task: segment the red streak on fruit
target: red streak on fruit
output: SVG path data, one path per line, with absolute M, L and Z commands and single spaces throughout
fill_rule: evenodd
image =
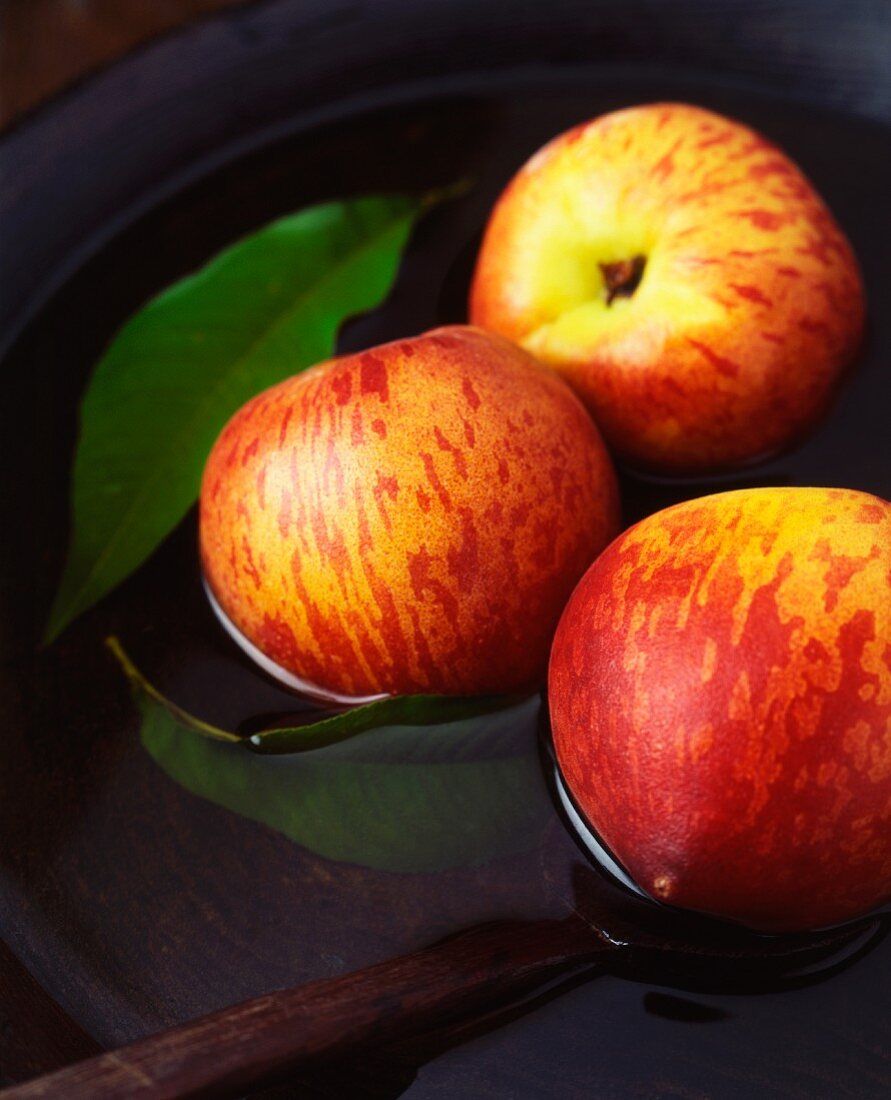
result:
M 752 166 L 748 170 L 748 174 L 751 179 L 758 181 L 762 181 L 771 176 L 789 176 L 794 170 L 788 161 L 780 157 L 776 157 Z
M 257 453 L 259 445 L 259 439 L 255 437 L 247 447 L 243 450 L 241 460 L 243 466 L 247 464 Z
M 697 149 L 702 150 L 713 146 L 727 144 L 731 141 L 733 136 L 730 131 L 725 130 L 699 141 L 696 146 Z
M 264 652 L 278 662 L 283 664 L 287 663 L 288 655 L 293 652 L 295 644 L 293 634 L 288 626 L 279 615 L 273 616 L 265 614 L 260 628 L 258 640 Z
M 383 404 L 389 400 L 388 385 L 388 377 L 386 365 L 372 352 L 366 352 L 360 357 L 361 369 L 360 379 L 361 391 L 363 395 L 377 394 Z
M 727 284 L 741 297 L 767 307 L 772 306 L 773 302 L 756 287 L 744 284 L 731 283 Z
M 362 558 L 362 572 L 369 585 L 375 605 L 379 612 L 379 616 L 375 624 L 382 643 L 379 649 L 375 648 L 373 640 L 369 637 L 366 643 L 366 652 L 373 655 L 370 661 L 371 667 L 383 661 L 397 670 L 408 662 L 409 647 L 401 622 L 394 594 L 382 579 L 373 565 L 369 555 Z M 371 544 L 373 540 L 368 519 L 360 503 L 358 510 L 362 540 Z M 412 680 L 411 687 L 416 690 L 420 684 Z M 367 632 L 358 630 L 360 638 Z
M 289 489 L 283 488 L 281 493 L 280 504 L 278 515 L 278 524 L 280 536 L 283 539 L 287 537 L 291 523 L 291 493 Z
M 288 407 L 283 415 L 279 432 L 279 446 L 282 446 L 287 435 L 288 426 L 293 412 L 292 408 Z
M 475 522 L 470 508 L 461 508 L 460 517 L 461 540 L 458 547 L 450 549 L 447 556 L 449 572 L 455 577 L 462 589 L 472 586 L 479 567 L 479 543 Z
M 388 498 L 391 503 L 397 501 L 399 488 L 397 477 L 389 476 L 379 470 L 373 491 L 376 507 L 386 530 L 390 532 L 393 528 L 389 512 L 384 497 Z
M 856 557 L 834 552 L 828 540 L 824 539 L 817 542 L 811 555 L 814 560 L 825 562 L 828 567 L 824 576 L 825 591 L 824 596 L 824 607 L 827 612 L 833 611 L 837 605 L 839 594 L 851 581 L 856 574 L 863 571 L 870 562 L 876 560 L 880 555 L 880 548 L 874 545 L 867 555 Z
M 656 127 L 657 132 L 661 130 L 671 122 L 672 112 L 670 108 L 666 106 L 659 114 L 657 118 Z
M 739 373 L 739 364 L 717 353 L 705 343 L 688 337 L 687 342 L 703 355 L 721 374 L 729 377 L 733 377 Z
M 881 505 L 872 503 L 867 500 L 862 502 L 856 513 L 856 519 L 858 523 L 865 524 L 878 524 L 884 521 L 884 510 Z
M 833 256 L 836 252 L 836 243 L 831 239 L 825 236 L 810 235 L 806 245 L 795 250 L 798 255 L 812 258 L 826 268 L 832 264 Z
M 460 449 L 451 443 L 445 436 L 439 426 L 434 426 L 434 436 L 439 449 L 450 454 L 454 460 L 456 472 L 465 480 L 467 477 L 467 464 L 464 456 Z
M 828 340 L 832 340 L 832 330 L 827 321 L 811 317 L 801 317 L 798 322 L 798 327 L 805 332 L 825 335 Z
M 651 170 L 651 175 L 657 179 L 664 180 L 671 176 L 674 171 L 675 165 L 675 155 L 683 143 L 683 139 L 679 138 L 674 144 L 655 164 Z
M 351 418 L 351 433 L 350 437 L 353 447 L 360 447 L 365 441 L 364 432 L 364 426 L 361 408 L 354 406 Z
M 766 232 L 775 232 L 794 218 L 790 216 L 762 209 L 749 209 L 738 212 L 738 217 L 750 221 L 752 225 Z
M 424 545 L 415 553 L 409 553 L 407 557 L 409 574 L 414 595 L 419 602 L 423 602 L 428 595 L 432 595 L 439 605 L 448 623 L 453 627 L 457 626 L 458 616 L 458 602 L 456 594 L 433 576 L 431 556 Z
M 440 502 L 445 512 L 450 511 L 452 505 L 450 495 L 438 476 L 432 455 L 428 453 L 422 453 L 420 456 L 424 466 L 427 480 Z
M 480 408 L 480 399 L 474 388 L 471 380 L 465 376 L 462 380 L 462 391 L 472 410 L 475 411 Z
M 341 406 L 345 405 L 349 402 L 352 391 L 352 379 L 351 375 L 345 372 L 339 372 L 332 377 L 331 385 L 334 392 L 337 404 Z M 286 420 L 282 431 L 284 432 L 293 410 L 288 406 L 285 414 Z
M 256 588 L 259 588 L 261 584 L 261 576 L 254 562 L 253 555 L 246 535 L 242 540 L 242 547 L 243 559 L 242 571 L 249 577 Z

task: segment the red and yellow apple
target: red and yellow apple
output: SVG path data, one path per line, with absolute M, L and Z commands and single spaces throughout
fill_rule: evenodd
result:
M 269 389 L 246 404 L 224 428 L 207 462 L 200 499 L 200 545 L 206 581 L 220 609 L 237 631 L 275 665 L 326 695 L 361 696 L 378 693 L 480 693 L 517 691 L 544 681 L 551 638 L 566 599 L 589 564 L 618 530 L 618 499 L 614 471 L 596 427 L 565 383 L 522 350 L 497 335 L 453 326 L 324 363 Z
M 651 515 L 616 539 L 590 568 L 571 598 L 556 632 L 548 676 L 554 742 L 562 774 L 581 811 L 636 884 L 656 899 L 773 932 L 829 926 L 867 911 L 891 898 L 891 505 L 873 496 L 849 490 L 784 488 L 735 491 L 692 500 Z
M 632 465 L 664 473 L 692 473 L 737 466 L 762 458 L 794 441 L 820 418 L 861 340 L 864 310 L 861 280 L 853 251 L 827 208 L 800 170 L 775 146 L 745 126 L 694 106 L 667 103 L 634 107 L 600 117 L 559 136 L 530 159 L 499 198 L 487 226 L 472 285 L 470 320 L 514 340 L 562 374 L 582 397 L 612 447 Z

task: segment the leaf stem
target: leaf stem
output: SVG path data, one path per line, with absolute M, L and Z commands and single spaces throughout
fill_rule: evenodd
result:
M 119 664 L 137 695 L 144 695 L 164 708 L 180 726 L 209 739 L 244 745 L 259 754 L 290 754 L 306 752 L 336 744 L 373 729 L 391 726 L 425 726 L 440 725 L 480 716 L 512 707 L 530 696 L 523 695 L 448 696 L 428 695 L 391 696 L 298 726 L 269 729 L 245 737 L 211 724 L 195 716 L 167 698 L 144 676 L 129 657 L 116 636 L 110 636 L 104 642 Z

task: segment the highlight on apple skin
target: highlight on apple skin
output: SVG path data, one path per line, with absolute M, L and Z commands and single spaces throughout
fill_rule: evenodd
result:
M 508 336 L 562 374 L 582 397 L 613 449 L 635 468 L 670 474 L 691 474 L 737 467 L 768 456 L 796 441 L 820 419 L 861 342 L 864 314 L 862 282 L 852 249 L 828 209 L 804 175 L 781 150 L 747 127 L 692 105 L 665 103 L 634 107 L 608 114 L 564 133 L 534 155 L 504 190 L 490 217 L 476 266 L 470 301 L 471 322 Z
M 735 491 L 689 501 L 650 516 L 620 535 L 592 565 L 568 603 L 555 637 L 549 669 L 549 700 L 555 748 L 563 776 L 579 808 L 637 885 L 658 900 L 774 932 L 831 926 L 867 912 L 891 898 L 891 504 L 853 490 L 784 488 Z
M 449 327 L 321 364 L 258 395 L 236 414 L 221 433 L 206 464 L 200 499 L 200 545 L 205 578 L 224 615 L 273 663 L 326 693 L 351 696 L 429 692 L 464 694 L 511 692 L 543 684 L 552 634 L 568 595 L 593 559 L 619 529 L 618 492 L 611 461 L 595 426 L 569 387 L 525 352 L 497 336 L 467 327 Z

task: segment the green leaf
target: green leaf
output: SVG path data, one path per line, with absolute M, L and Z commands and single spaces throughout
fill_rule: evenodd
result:
M 199 720 L 164 697 L 137 669 L 114 637 L 106 642 L 130 681 L 141 716 L 141 739 L 148 752 L 172 779 L 191 792 L 236 813 L 269 826 L 325 858 L 396 872 L 419 872 L 482 864 L 496 857 L 534 847 L 552 813 L 541 774 L 536 735 L 540 696 L 519 701 L 498 697 L 502 708 L 493 713 L 471 712 L 478 699 L 448 698 L 436 721 L 433 696 L 419 709 L 415 723 L 372 725 L 343 720 L 364 711 L 382 718 L 389 713 L 399 722 L 408 721 L 412 708 L 388 709 L 382 705 L 412 702 L 407 696 L 385 700 L 309 726 L 283 732 L 296 737 L 325 726 L 330 736 L 325 748 L 269 757 L 246 751 L 246 739 Z M 343 733 L 336 741 L 330 734 L 339 722 Z
M 497 696 L 455 696 L 415 695 L 390 697 L 362 705 L 304 726 L 267 730 L 253 734 L 247 741 L 254 751 L 265 754 L 288 754 L 322 747 L 342 741 L 361 733 L 385 726 L 430 726 L 492 713 L 519 702 L 521 697 Z
M 145 696 L 166 710 L 174 721 L 183 728 L 210 739 L 247 745 L 258 753 L 283 755 L 311 751 L 347 740 L 359 734 L 387 726 L 430 726 L 490 714 L 522 702 L 524 697 L 498 695 L 465 697 L 424 695 L 390 697 L 355 707 L 340 713 L 298 726 L 269 729 L 245 737 L 212 725 L 194 716 L 166 697 L 147 680 L 131 660 L 116 637 L 106 638 L 106 644 L 122 668 L 137 696 Z
M 552 814 L 536 750 L 537 697 L 494 714 L 438 726 L 382 728 L 316 752 L 285 757 L 265 757 L 195 735 L 179 726 L 167 709 L 146 695 L 141 695 L 142 743 L 153 758 L 173 780 L 190 792 L 238 814 L 264 824 L 325 858 L 397 873 L 432 872 L 484 864 L 497 857 L 534 848 Z
M 200 271 L 155 298 L 124 326 L 99 363 L 82 404 L 80 435 L 72 477 L 73 534 L 66 565 L 45 635 L 48 642 L 138 567 L 181 519 L 196 498 L 206 456 L 227 419 L 252 395 L 331 355 L 338 330 L 345 319 L 380 304 L 391 287 L 403 247 L 425 201 L 396 196 L 379 196 L 320 205 L 280 220 L 226 250 Z

